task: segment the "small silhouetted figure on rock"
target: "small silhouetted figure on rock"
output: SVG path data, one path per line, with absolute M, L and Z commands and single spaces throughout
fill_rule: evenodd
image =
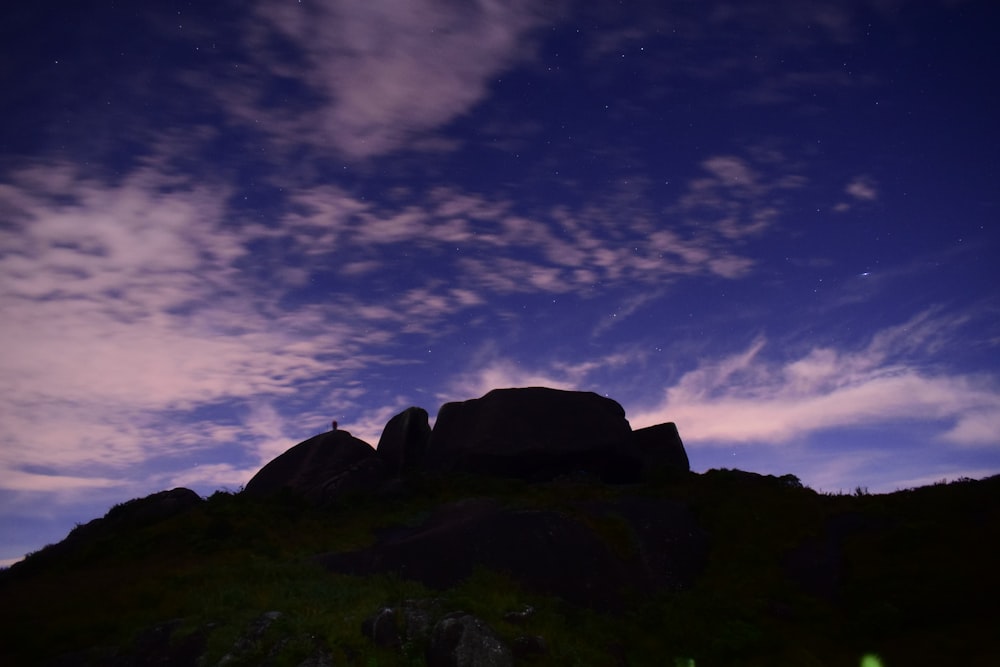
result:
M 337 431 L 338 429 L 338 422 L 337 420 L 333 420 L 331 424 L 331 430 L 333 431 Z

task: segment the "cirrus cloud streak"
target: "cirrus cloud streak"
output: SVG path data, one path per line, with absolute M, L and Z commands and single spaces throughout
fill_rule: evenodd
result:
M 892 422 L 896 420 L 949 423 L 938 434 L 939 441 L 966 446 L 998 446 L 996 424 L 1000 423 L 1000 391 L 987 379 L 971 375 L 931 374 L 906 357 L 917 348 L 932 349 L 947 332 L 960 326 L 960 321 L 945 321 L 924 313 L 904 324 L 884 330 L 873 336 L 869 344 L 861 350 L 839 350 L 827 347 L 814 348 L 800 356 L 777 361 L 765 357 L 766 341 L 761 337 L 742 352 L 718 360 L 704 361 L 666 390 L 661 404 L 640 414 L 635 421 L 644 425 L 668 419 L 684 424 L 685 439 L 696 444 L 724 445 L 746 443 L 780 445 L 826 430 Z

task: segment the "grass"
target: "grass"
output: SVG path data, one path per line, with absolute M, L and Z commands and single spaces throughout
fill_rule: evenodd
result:
M 443 609 L 468 611 L 482 618 L 508 642 L 524 634 L 544 637 L 548 653 L 517 663 L 531 665 L 857 665 L 863 653 L 879 653 L 884 667 L 966 656 L 969 664 L 1000 664 L 1000 648 L 992 637 L 1000 615 L 993 604 L 1000 585 L 988 544 L 1000 542 L 999 481 L 962 482 L 884 495 L 824 496 L 780 478 L 725 471 L 712 471 L 640 486 L 612 487 L 583 480 L 538 485 L 476 477 L 416 478 L 397 496 L 386 498 L 355 496 L 326 509 L 311 508 L 289 497 L 265 502 L 221 491 L 185 514 L 126 532 L 90 530 L 87 541 L 44 551 L 0 576 L 0 665 L 42 664 L 62 654 L 88 654 L 95 665 L 165 621 L 179 619 L 173 642 L 205 635 L 207 665 L 232 655 L 231 664 L 297 665 L 321 648 L 339 665 L 424 665 L 422 645 L 399 652 L 378 648 L 359 632 L 363 621 L 383 605 L 397 605 L 406 599 L 439 598 Z M 481 570 L 452 590 L 434 591 L 392 575 L 362 577 L 332 574 L 313 564 L 312 555 L 365 548 L 387 527 L 420 525 L 439 504 L 470 497 L 494 497 L 508 507 L 558 510 L 584 520 L 617 554 L 635 553 L 635 536 L 619 516 L 589 514 L 587 504 L 632 495 L 672 498 L 690 507 L 710 537 L 710 555 L 702 576 L 690 591 L 637 595 L 623 614 L 603 614 L 524 589 L 504 573 Z M 842 538 L 843 582 L 834 601 L 816 597 L 790 581 L 782 558 L 805 540 L 823 540 L 829 520 L 854 513 L 865 518 L 862 526 Z M 247 640 L 249 628 L 267 611 L 282 612 L 264 632 Z M 536 611 L 521 625 L 504 614 L 529 606 Z

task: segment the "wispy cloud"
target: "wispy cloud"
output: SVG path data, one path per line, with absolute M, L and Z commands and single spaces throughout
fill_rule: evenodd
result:
M 288 439 L 245 425 L 240 428 L 171 419 L 184 412 L 307 392 L 317 378 L 334 378 L 378 357 L 369 346 L 363 354 L 358 344 L 377 345 L 385 339 L 344 321 L 330 321 L 329 313 L 308 305 L 288 312 L 279 305 L 287 286 L 242 265 L 252 245 L 265 238 L 259 226 L 229 223 L 225 188 L 185 183 L 145 168 L 113 184 L 99 181 L 64 163 L 40 164 L 12 173 L 0 187 L 0 202 L 8 223 L 0 233 L 0 302 L 2 306 L 0 372 L 6 379 L 0 393 L 1 484 L 8 488 L 60 488 L 72 483 L 102 485 L 121 471 L 168 452 L 190 451 L 240 440 L 248 447 L 267 445 L 269 456 Z M 54 469 L 37 473 L 32 466 L 50 466 Z
M 762 337 L 740 353 L 717 360 L 703 362 L 666 391 L 662 403 L 636 417 L 641 425 L 670 420 L 683 424 L 686 442 L 710 444 L 764 443 L 778 445 L 798 440 L 823 430 L 889 422 L 893 420 L 944 421 L 951 423 L 939 433 L 940 440 L 959 445 L 997 446 L 996 425 L 1000 415 L 1000 389 L 975 376 L 929 373 L 911 354 L 918 349 L 927 352 L 957 327 L 955 322 L 931 317 L 927 312 L 902 325 L 882 330 L 861 350 L 814 348 L 798 357 L 766 359 L 767 344 Z
M 876 201 L 879 197 L 879 187 L 877 181 L 869 176 L 862 175 L 854 178 L 844 187 L 844 192 L 849 198 L 848 200 L 839 202 L 834 206 L 834 210 L 838 212 L 844 212 L 850 210 L 855 205 L 861 203 L 868 203 Z
M 657 285 L 680 276 L 711 275 L 729 279 L 743 278 L 752 270 L 755 261 L 743 251 L 743 244 L 770 231 L 783 209 L 783 194 L 800 186 L 803 180 L 778 159 L 756 167 L 749 159 L 728 155 L 709 157 L 701 163 L 702 174 L 691 179 L 674 205 L 661 213 L 652 202 L 634 201 L 624 210 L 614 202 L 594 203 L 576 209 L 566 206 L 521 212 L 513 201 L 441 187 L 397 207 L 386 201 L 377 207 L 335 187 L 298 188 L 289 193 L 289 208 L 280 225 L 288 234 L 279 240 L 284 248 L 291 239 L 309 266 L 333 266 L 348 277 L 386 277 L 389 266 L 408 261 L 414 251 L 433 259 L 436 270 L 427 273 L 464 286 L 461 295 L 424 294 L 428 312 L 444 312 L 436 302 L 443 298 L 459 307 L 481 304 L 483 294 L 582 292 L 598 285 Z M 401 304 L 382 304 L 392 312 L 402 312 Z M 266 238 L 275 233 L 261 228 L 259 235 Z
M 852 180 L 845 188 L 846 193 L 855 199 L 861 201 L 875 201 L 878 197 L 877 183 L 871 177 L 861 176 Z
M 557 389 L 576 390 L 582 374 L 561 372 L 554 369 L 543 369 L 533 368 L 508 359 L 496 358 L 480 366 L 476 366 L 456 374 L 450 381 L 446 391 L 438 395 L 442 402 L 461 400 L 480 397 L 493 389 L 515 387 L 543 386 Z
M 122 481 L 108 478 L 90 477 L 80 477 L 7 470 L 3 472 L 2 480 L 3 488 L 8 491 L 27 492 L 43 491 L 50 492 L 85 491 L 95 489 L 120 487 Z
M 296 117 L 273 113 L 262 93 L 269 88 L 266 80 L 246 81 L 258 89 L 245 88 L 238 107 L 230 107 L 248 119 L 264 117 L 282 141 L 331 146 L 351 157 L 368 158 L 406 147 L 442 146 L 442 136 L 432 133 L 484 100 L 496 75 L 532 55 L 532 32 L 548 20 L 532 2 L 506 2 L 454 3 L 437 0 L 421 0 L 404 4 L 383 1 L 363 2 L 344 0 L 324 3 L 259 3 L 255 22 L 247 27 L 248 49 L 255 54 L 252 60 L 271 83 L 292 81 L 310 90 L 316 102 L 311 110 Z
M 29 474 L 30 465 L 61 465 L 35 481 L 42 485 L 59 477 L 108 479 L 124 466 L 140 466 L 165 450 L 192 452 L 239 442 L 246 460 L 228 469 L 214 461 L 184 475 L 212 479 L 240 473 L 276 454 L 302 432 L 284 406 L 268 420 L 253 422 L 232 414 L 293 400 L 300 421 L 331 383 L 340 385 L 323 399 L 322 410 L 336 405 L 369 415 L 374 399 L 356 386 L 360 375 L 399 363 L 392 346 L 407 335 L 439 340 L 463 327 L 494 327 L 510 310 L 496 298 L 520 294 L 571 295 L 575 298 L 626 290 L 634 293 L 604 315 L 625 318 L 676 281 L 704 275 L 739 280 L 755 266 L 742 245 L 771 231 L 785 192 L 800 186 L 801 178 L 779 155 L 764 159 L 719 155 L 706 158 L 671 207 L 659 212 L 639 201 L 623 212 L 608 202 L 525 211 L 506 199 L 446 187 L 373 202 L 328 185 L 288 189 L 281 210 L 271 222 L 245 221 L 232 207 L 225 184 L 182 180 L 154 162 L 113 181 L 103 181 L 63 162 L 41 163 L 11 173 L 0 188 L 0 199 L 11 223 L 2 232 L 0 298 L 4 307 L 2 373 L 4 467 L 11 476 Z M 586 386 L 586 373 L 526 371 L 514 364 L 482 364 L 471 378 L 454 380 L 454 396 L 478 395 L 495 386 L 531 383 L 561 387 Z M 753 396 L 729 393 L 714 407 L 700 405 L 697 383 L 704 373 L 688 377 L 667 395 L 672 420 L 683 409 L 700 437 L 717 436 L 724 421 L 713 418 L 720 408 L 751 411 Z M 757 426 L 752 437 L 780 436 L 835 411 L 815 397 L 785 404 L 787 428 Z M 966 416 L 951 437 L 964 441 L 982 437 L 994 414 L 988 411 Z M 818 372 L 825 358 L 820 350 L 788 372 Z M 861 388 L 839 388 L 836 397 L 864 402 Z M 365 281 L 366 290 L 337 290 L 337 280 Z M 230 415 L 223 424 L 195 415 L 196 411 Z M 587 328 L 598 335 L 612 321 L 596 318 Z M 315 276 L 330 283 L 329 292 L 314 291 Z M 414 266 L 405 283 L 398 279 L 400 266 Z M 377 440 L 374 421 L 362 429 Z

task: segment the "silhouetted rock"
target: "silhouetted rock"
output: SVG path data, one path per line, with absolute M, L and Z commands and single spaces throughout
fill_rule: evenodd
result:
M 384 465 L 371 446 L 342 429 L 317 435 L 291 448 L 264 466 L 247 484 L 243 492 L 249 496 L 260 497 L 270 496 L 285 492 L 314 502 L 323 503 L 349 492 L 375 489 L 385 477 Z
M 617 482 L 636 481 L 641 475 L 642 464 L 636 448 L 630 440 L 631 430 L 620 403 L 591 392 L 565 391 L 540 387 L 492 390 L 481 398 L 444 404 L 440 409 L 427 450 L 425 465 L 427 469 L 440 472 L 467 472 L 519 478 L 536 481 L 582 470 L 597 473 L 604 481 Z
M 391 418 L 384 428 L 377 446 L 377 453 L 385 463 L 390 474 L 398 475 L 406 471 L 413 470 L 422 459 L 431 435 L 427 411 L 418 407 L 410 407 Z
M 690 472 L 690 463 L 676 426 L 673 422 L 668 422 L 632 431 L 632 442 L 637 446 L 645 468 L 648 472 Z
M 444 617 L 434 626 L 427 652 L 427 667 L 513 667 L 513 656 L 510 649 L 483 620 L 471 615 L 459 611 Z
M 707 552 L 706 538 L 690 513 L 682 505 L 657 499 L 588 504 L 584 509 L 591 516 L 616 516 L 625 521 L 627 530 L 636 537 L 627 544 L 609 544 L 587 523 L 557 511 L 505 509 L 490 499 L 472 499 L 442 507 L 422 525 L 388 532 L 373 546 L 357 552 L 327 554 L 317 559 L 330 570 L 356 574 L 395 573 L 437 589 L 446 589 L 463 581 L 479 567 L 504 572 L 527 588 L 598 609 L 620 610 L 630 593 L 652 589 L 679 589 L 690 584 L 703 567 Z

